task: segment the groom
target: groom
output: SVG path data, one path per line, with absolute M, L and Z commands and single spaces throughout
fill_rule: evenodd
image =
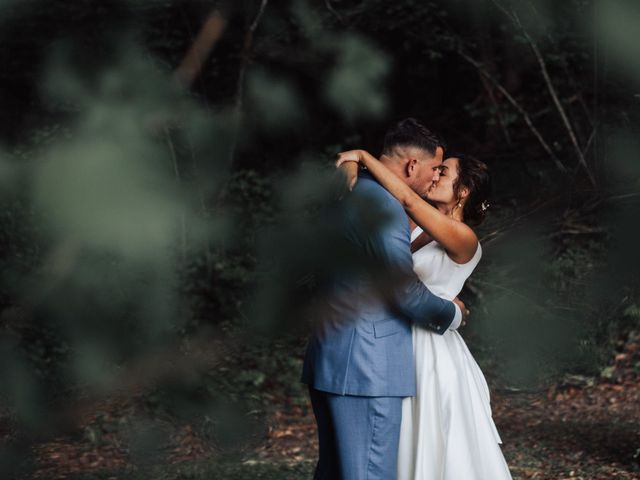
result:
M 459 325 L 462 317 L 459 306 L 432 294 L 419 280 L 413 271 L 408 218 L 399 202 L 366 172 L 362 172 L 352 193 L 343 200 L 331 219 L 332 225 L 341 229 L 347 244 L 353 249 L 352 256 L 360 255 L 368 266 L 356 270 L 347 268 L 329 273 L 322 296 L 315 310 L 316 324 L 306 352 L 302 380 L 308 385 L 319 434 L 319 460 L 314 476 L 315 480 L 388 480 L 396 478 L 397 453 L 401 420 L 402 397 L 415 396 L 415 375 L 411 327 L 412 323 L 440 334 Z M 385 136 L 381 161 L 421 196 L 431 184 L 434 173 L 442 160 L 442 150 L 436 137 L 414 119 L 404 119 L 389 130 Z

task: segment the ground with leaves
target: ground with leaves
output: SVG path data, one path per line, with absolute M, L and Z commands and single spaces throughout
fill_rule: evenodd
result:
M 545 390 L 532 392 L 502 390 L 493 393 L 492 402 L 494 417 L 503 441 L 503 450 L 514 479 L 580 479 L 585 480 L 640 479 L 640 383 L 638 374 L 640 366 L 640 334 L 632 333 L 623 343 L 611 366 L 605 369 L 603 378 L 590 378 L 578 376 L 569 376 Z M 314 421 L 307 408 L 292 408 L 287 412 L 277 412 L 273 418 L 273 428 L 265 445 L 256 453 L 256 457 L 265 462 L 285 461 L 293 465 L 303 464 L 315 455 Z
M 170 432 L 171 440 L 158 455 L 162 462 L 139 463 L 141 457 L 127 435 L 136 425 L 131 419 L 150 414 L 144 395 L 135 400 L 117 400 L 101 403 L 83 417 L 83 431 L 40 444 L 34 452 L 38 467 L 36 478 L 57 479 L 70 478 L 97 479 L 142 478 L 184 479 L 227 478 L 301 479 L 310 477 L 317 452 L 314 419 L 301 387 L 286 385 L 300 360 L 264 351 L 272 361 L 271 368 L 283 374 L 268 381 L 249 367 L 244 378 L 268 392 L 261 400 L 264 408 L 251 413 L 265 419 L 265 428 L 254 434 L 251 445 L 233 454 L 223 451 L 204 438 L 199 427 L 168 418 L 154 417 L 154 428 Z M 500 389 L 493 392 L 492 401 L 494 417 L 504 442 L 503 450 L 515 479 L 581 479 L 585 480 L 640 479 L 640 333 L 633 332 L 619 344 L 611 364 L 599 378 L 570 376 L 544 390 L 532 391 Z M 9 440 L 14 432 L 5 424 L 4 441 Z M 238 361 L 238 357 L 230 356 L 229 361 Z

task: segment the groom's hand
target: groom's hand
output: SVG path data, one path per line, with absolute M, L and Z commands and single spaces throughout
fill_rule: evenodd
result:
M 466 307 L 464 303 L 457 297 L 452 300 L 459 307 L 462 314 L 462 321 L 460 325 L 462 327 L 466 325 L 466 320 L 469 316 L 470 312 Z

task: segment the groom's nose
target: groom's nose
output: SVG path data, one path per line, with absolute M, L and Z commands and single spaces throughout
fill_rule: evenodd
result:
M 439 181 L 440 173 L 440 169 L 438 168 L 434 168 L 433 171 L 432 179 L 433 183 L 437 183 Z

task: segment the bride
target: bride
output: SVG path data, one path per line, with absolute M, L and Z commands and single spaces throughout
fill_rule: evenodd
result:
M 401 430 L 398 457 L 398 480 L 510 480 L 511 476 L 499 445 L 501 441 L 491 415 L 489 391 L 485 378 L 458 331 L 450 330 L 441 335 L 413 326 L 413 341 L 416 366 L 417 396 L 403 398 Z M 472 157 L 458 154 L 450 154 L 434 173 L 433 182 L 424 200 L 377 159 L 364 150 L 354 150 L 340 154 L 336 164 L 346 172 L 350 188 L 357 182 L 358 163 L 365 168 L 402 204 L 410 219 L 414 269 L 421 281 L 436 295 L 450 300 L 456 297 L 480 260 L 483 251 L 471 226 L 477 225 L 484 219 L 490 187 L 487 165 Z

